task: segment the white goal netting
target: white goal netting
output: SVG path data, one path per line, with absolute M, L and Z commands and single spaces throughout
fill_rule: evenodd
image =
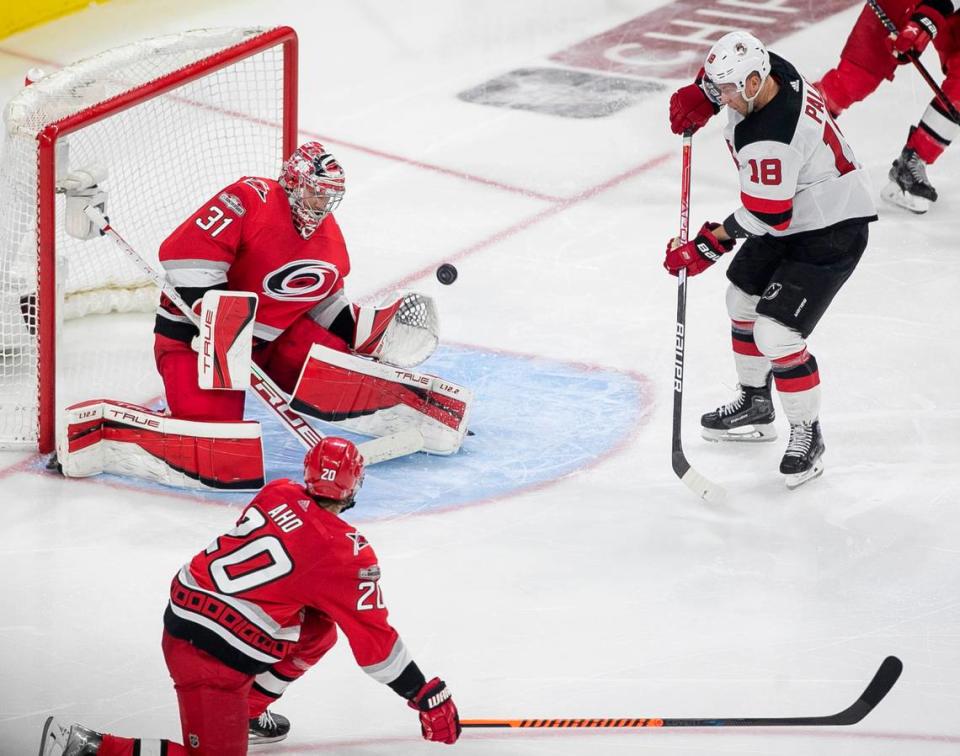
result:
M 284 45 L 278 39 L 282 29 L 211 29 L 150 39 L 114 49 L 53 72 L 24 88 L 3 110 L 3 150 L 0 159 L 0 447 L 34 446 L 55 421 L 38 392 L 50 367 L 37 337 L 37 320 L 82 317 L 89 314 L 153 309 L 159 293 L 107 238 L 80 241 L 64 232 L 64 196 L 55 193 L 55 220 L 43 232 L 39 215 L 45 199 L 40 178 L 40 134 L 51 135 L 50 123 L 72 124 L 55 139 L 55 173 L 58 183 L 71 172 L 95 169 L 107 172 L 99 187 L 107 192 L 106 213 L 117 230 L 146 258 L 154 263 L 162 240 L 207 198 L 242 175 L 276 177 L 284 156 L 284 123 L 289 124 L 291 101 L 284 88 Z M 54 229 L 57 302 L 45 301 L 38 275 L 41 240 Z M 90 396 L 98 393 L 97 385 L 89 386 Z M 59 373 L 70 368 L 58 363 Z

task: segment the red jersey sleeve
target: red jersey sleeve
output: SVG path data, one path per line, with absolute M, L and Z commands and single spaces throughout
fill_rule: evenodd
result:
M 243 239 L 244 227 L 257 208 L 250 200 L 252 189 L 241 180 L 223 189 L 202 205 L 174 230 L 161 245 L 159 253 L 160 262 L 168 272 L 168 277 L 175 286 L 185 285 L 189 286 L 202 285 L 207 281 L 226 280 L 225 272 L 230 266 Z M 192 275 L 186 271 L 197 271 Z M 209 271 L 205 275 L 199 271 Z
M 311 604 L 324 612 L 340 627 L 347 639 L 357 662 L 365 672 L 379 682 L 389 684 L 398 678 L 412 660 L 410 654 L 396 630 L 390 625 L 380 583 L 380 570 L 375 552 L 363 535 L 338 519 L 335 537 L 327 559 L 317 565 L 315 582 L 316 595 Z

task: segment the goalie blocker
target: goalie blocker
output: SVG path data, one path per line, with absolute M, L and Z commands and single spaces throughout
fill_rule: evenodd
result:
M 473 397 L 471 390 L 435 376 L 392 367 L 344 353 L 315 344 L 306 358 L 290 406 L 299 413 L 320 419 L 350 431 L 366 435 L 384 436 L 412 428 L 421 431 L 424 441 L 423 451 L 448 456 L 459 449 L 465 436 Z
M 226 422 L 203 422 L 175 419 L 132 404 L 116 401 L 99 399 L 72 405 L 66 409 L 65 431 L 59 434 L 57 457 L 62 473 L 68 477 L 86 477 L 103 473 L 126 475 L 154 481 L 165 485 L 203 489 L 257 491 L 265 484 L 260 424 L 254 421 Z

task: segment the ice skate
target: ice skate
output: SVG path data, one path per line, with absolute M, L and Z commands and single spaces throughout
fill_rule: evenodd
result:
M 772 375 L 768 375 L 766 383 L 763 387 L 752 387 L 738 386 L 738 395 L 734 400 L 701 417 L 701 436 L 708 441 L 771 441 L 776 439 L 777 435 L 774 423 L 775 413 L 771 395 Z
M 249 733 L 248 742 L 251 746 L 255 745 L 279 742 L 287 737 L 290 729 L 290 720 L 285 717 L 266 710 L 257 718 L 249 719 Z
M 822 458 L 825 448 L 818 420 L 811 423 L 791 424 L 790 440 L 780 465 L 780 472 L 786 476 L 786 484 L 788 488 L 793 489 L 812 479 L 822 475 L 824 468 Z
M 926 174 L 926 164 L 920 158 L 915 150 L 904 147 L 901 154 L 893 163 L 888 175 L 890 182 L 881 192 L 881 197 L 888 202 L 918 214 L 927 212 L 931 202 L 937 201 L 938 195 L 936 190 L 930 183 Z
M 39 756 L 92 756 L 98 753 L 102 735 L 75 723 L 68 728 L 62 726 L 52 715 L 45 722 L 40 745 Z

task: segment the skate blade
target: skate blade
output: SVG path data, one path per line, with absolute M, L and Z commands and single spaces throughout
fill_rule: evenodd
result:
M 777 436 L 776 427 L 772 424 L 754 425 L 725 431 L 701 427 L 701 438 L 711 442 L 764 442 L 776 440 Z
M 788 489 L 792 490 L 815 478 L 819 477 L 824 471 L 824 466 L 822 457 L 816 460 L 811 468 L 805 472 L 787 475 L 785 477 L 785 482 Z
M 283 740 L 287 738 L 287 734 L 277 736 L 250 736 L 248 740 L 248 747 L 253 747 L 275 743 Z
M 889 203 L 907 210 L 916 214 L 925 214 L 929 209 L 930 201 L 924 198 L 913 195 L 903 191 L 895 182 L 890 182 L 882 189 L 880 194 L 881 198 Z

